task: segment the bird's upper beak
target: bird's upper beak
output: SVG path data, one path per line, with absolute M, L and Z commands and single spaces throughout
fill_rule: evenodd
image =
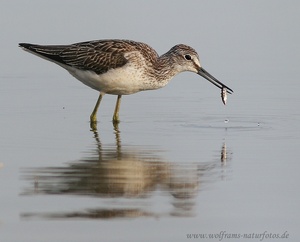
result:
M 233 90 L 230 88 L 226 86 L 226 85 L 219 81 L 204 69 L 205 68 L 200 67 L 198 71 L 198 74 L 206 79 L 216 86 L 221 89 L 226 88 L 228 93 L 231 94 L 233 93 Z

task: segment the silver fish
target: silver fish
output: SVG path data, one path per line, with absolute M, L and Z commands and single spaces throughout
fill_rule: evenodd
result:
M 221 92 L 221 96 L 223 104 L 226 105 L 227 99 L 227 89 L 224 87 L 222 87 Z

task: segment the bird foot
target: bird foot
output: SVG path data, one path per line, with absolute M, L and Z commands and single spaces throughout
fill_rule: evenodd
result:
M 96 131 L 97 129 L 97 119 L 92 119 L 91 117 L 90 122 L 90 127 L 92 131 Z

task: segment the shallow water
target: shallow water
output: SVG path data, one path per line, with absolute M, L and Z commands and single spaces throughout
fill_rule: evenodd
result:
M 3 1 L 0 10 L 1 41 L 0 70 L 0 242 L 75 241 L 182 241 L 189 240 L 216 241 L 299 241 L 299 187 L 300 101 L 299 62 L 300 58 L 299 3 L 288 4 L 282 1 L 248 1 L 240 4 L 236 1 L 171 1 L 155 1 L 139 3 L 135 1 L 95 1 L 84 4 L 80 1 L 52 1 L 30 3 L 23 1 Z M 191 73 L 183 73 L 177 76 L 163 89 L 123 97 L 120 112 L 121 123 L 116 128 L 111 123 L 116 97 L 105 95 L 99 109 L 97 129 L 90 130 L 89 117 L 99 93 L 83 85 L 59 67 L 27 53 L 17 47 L 19 41 L 46 44 L 64 44 L 103 38 L 123 38 L 146 42 L 162 54 L 175 44 L 184 43 L 192 46 L 198 51 L 204 68 L 234 90 L 234 95 L 228 95 L 227 106 L 222 105 L 219 90 L 201 77 Z M 277 235 L 286 239 L 276 239 Z
M 98 116 L 99 122 L 96 130 L 90 130 L 88 118 L 98 94 L 76 82 L 69 82 L 55 77 L 42 79 L 33 75 L 21 77 L 1 77 L 1 83 L 17 82 L 22 84 L 12 93 L 10 85 L 4 86 L 1 92 L 1 188 L 2 193 L 1 220 L 1 233 L 5 241 L 39 241 L 51 241 L 61 239 L 61 235 L 73 241 L 97 241 L 105 238 L 114 241 L 124 241 L 141 240 L 146 237 L 150 240 L 171 238 L 175 241 L 182 241 L 190 234 L 218 234 L 222 231 L 229 233 L 282 233 L 286 232 L 292 236 L 297 232 L 299 211 L 298 176 L 298 153 L 300 110 L 295 106 L 300 100 L 294 91 L 285 92 L 286 85 L 276 85 L 273 92 L 258 91 L 255 100 L 251 103 L 250 93 L 237 90 L 229 96 L 228 105 L 223 106 L 219 95 L 219 91 L 203 82 L 190 81 L 188 88 L 179 77 L 165 89 L 153 92 L 146 92 L 130 96 L 124 96 L 121 108 L 121 124 L 115 128 L 110 121 L 116 97 L 107 96 L 103 99 Z M 198 93 L 192 90 L 193 86 L 202 86 Z M 277 101 L 277 92 L 282 94 Z M 174 90 L 181 90 L 180 95 Z

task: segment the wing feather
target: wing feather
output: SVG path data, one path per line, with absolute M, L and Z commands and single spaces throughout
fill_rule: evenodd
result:
M 73 67 L 84 70 L 90 70 L 96 72 L 97 74 L 101 74 L 106 72 L 110 69 L 118 68 L 126 64 L 128 60 L 124 56 L 124 52 L 116 51 L 107 51 L 100 49 L 95 48 L 96 46 L 83 45 L 79 44 L 75 44 L 63 50 L 60 54 L 61 57 L 66 64 Z
M 149 46 L 143 43 L 127 40 L 97 40 L 95 41 L 90 41 L 67 45 L 39 45 L 22 43 L 18 44 L 25 49 L 33 53 L 56 63 L 73 67 L 83 70 L 91 70 L 98 74 L 106 73 L 110 69 L 121 67 L 129 61 L 125 58 L 124 54 L 133 51 L 139 51 L 150 64 L 158 57 L 158 54 Z

